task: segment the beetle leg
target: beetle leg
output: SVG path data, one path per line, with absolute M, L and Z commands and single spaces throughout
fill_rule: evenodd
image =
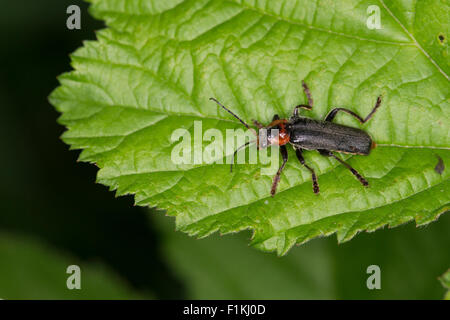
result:
M 347 113 L 351 115 L 356 118 L 359 122 L 363 124 L 364 123 L 371 119 L 371 118 L 379 107 L 381 103 L 381 96 L 379 96 L 374 107 L 370 113 L 364 119 L 354 112 L 345 108 L 336 108 L 331 110 L 328 114 L 325 119 L 325 121 L 331 122 L 339 111 L 342 111 Z
M 327 150 L 319 149 L 321 150 L 318 150 L 321 155 L 334 158 L 342 164 L 351 171 L 352 174 L 359 180 L 362 185 L 367 187 L 369 184 L 366 179 L 359 174 L 357 170 L 356 170 L 344 161 L 338 157 L 332 152 Z
M 310 90 L 306 83 L 302 80 L 302 84 L 303 90 L 305 94 L 307 97 L 308 101 L 308 105 L 312 108 L 313 104 L 313 100 L 311 95 Z
M 273 117 L 272 122 L 263 128 L 272 128 L 277 126 L 282 123 L 286 123 L 289 121 L 285 119 L 280 119 L 280 117 L 276 113 Z
M 286 120 L 280 120 L 279 116 L 277 115 L 279 114 L 275 114 L 273 117 L 272 122 L 263 128 L 270 128 L 275 127 L 281 123 L 284 123 L 288 121 Z
M 300 108 L 308 110 L 310 110 L 313 108 L 309 105 L 306 105 L 303 104 L 295 106 L 293 113 L 293 117 L 298 117 L 299 113 L 298 109 Z
M 288 154 L 286 146 L 282 145 L 284 146 L 280 146 L 280 152 L 282 156 L 283 161 L 281 166 L 279 168 L 273 180 L 271 191 L 271 195 L 272 197 L 275 195 L 277 186 L 280 180 L 281 175 L 282 171 L 284 168 L 288 159 Z
M 313 105 L 313 101 L 309 88 L 303 80 L 302 79 L 302 84 L 303 90 L 306 96 L 307 96 L 308 104 L 303 104 L 297 105 L 294 109 L 293 113 L 293 117 L 298 117 L 298 113 L 299 113 L 298 109 L 300 108 L 308 110 L 311 110 Z
M 330 151 L 323 149 L 317 149 L 317 150 L 322 156 L 329 157 L 331 156 L 331 151 Z
M 259 122 L 256 120 L 252 120 L 253 124 L 259 129 L 264 128 L 264 125 L 263 125 Z
M 315 173 L 314 169 L 313 169 L 306 164 L 304 158 L 302 154 L 302 149 L 300 148 L 295 148 L 296 154 L 297 157 L 301 164 L 307 168 L 311 173 L 312 176 L 313 190 L 315 194 L 319 194 L 319 192 L 320 192 L 316 174 Z

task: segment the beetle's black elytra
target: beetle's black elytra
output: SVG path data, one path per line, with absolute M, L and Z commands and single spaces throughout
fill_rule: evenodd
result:
M 316 195 L 320 192 L 318 181 L 314 169 L 307 165 L 302 154 L 303 150 L 317 150 L 321 155 L 334 158 L 347 168 L 360 182 L 364 187 L 369 185 L 366 179 L 347 163 L 335 155 L 332 151 L 344 153 L 364 155 L 368 155 L 376 145 L 368 134 L 363 130 L 338 124 L 332 122 L 338 112 L 342 111 L 349 114 L 358 120 L 362 124 L 370 120 L 381 104 L 381 96 L 378 97 L 375 105 L 371 112 L 364 118 L 349 109 L 341 108 L 332 109 L 328 114 L 323 121 L 299 116 L 299 108 L 311 110 L 313 106 L 313 100 L 309 88 L 303 80 L 302 87 L 308 101 L 308 105 L 303 104 L 296 106 L 290 119 L 280 119 L 278 115 L 274 115 L 273 120 L 269 125 L 265 126 L 261 124 L 257 121 L 253 120 L 254 125 L 259 129 L 267 129 L 266 141 L 259 139 L 255 140 L 259 149 L 272 145 L 279 145 L 283 161 L 276 174 L 273 180 L 271 191 L 271 195 L 274 196 L 283 170 L 288 159 L 286 144 L 289 143 L 294 147 L 298 159 L 303 166 L 310 171 L 312 178 L 313 190 Z M 231 111 L 214 98 L 210 98 L 240 121 L 243 125 L 250 129 L 250 126 Z M 248 142 L 235 151 L 234 155 L 242 148 L 252 143 Z

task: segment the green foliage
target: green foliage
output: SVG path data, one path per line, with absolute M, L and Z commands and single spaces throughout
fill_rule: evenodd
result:
M 446 300 L 450 300 L 450 268 L 446 273 L 439 278 L 439 279 L 444 287 L 445 288 L 448 290 L 444 298 Z
M 249 232 L 243 232 L 237 235 L 220 237 L 216 234 L 206 239 L 198 240 L 173 231 L 173 222 L 160 214 L 152 214 L 151 223 L 158 226 L 161 231 L 162 252 L 171 266 L 174 273 L 185 285 L 188 298 L 193 299 L 403 299 L 442 299 L 444 289 L 436 279 L 449 264 L 448 245 L 450 241 L 450 215 L 444 215 L 439 223 L 429 225 L 418 233 L 414 225 L 409 224 L 390 230 L 385 229 L 373 234 L 362 234 L 351 241 L 338 245 L 330 238 L 311 241 L 291 251 L 283 258 L 257 251 L 245 245 L 248 240 Z M 381 268 L 381 290 L 369 290 L 365 284 L 368 278 L 367 267 L 374 264 Z
M 447 40 L 440 42 L 439 35 L 449 36 L 449 22 L 444 10 L 431 9 L 448 5 L 439 1 L 424 1 L 414 7 L 407 1 L 379 1 L 382 29 L 372 31 L 366 27 L 367 9 L 374 1 L 314 2 L 304 0 L 262 1 L 174 0 L 170 1 L 134 0 L 123 2 L 108 0 L 92 0 L 91 13 L 107 22 L 108 28 L 99 32 L 97 41 L 87 42 L 71 56 L 74 70 L 59 77 L 61 86 L 52 93 L 51 102 L 62 114 L 60 122 L 69 128 L 62 138 L 74 149 L 83 149 L 80 159 L 99 165 L 98 181 L 117 191 L 117 195 L 134 194 L 138 205 L 162 208 L 175 217 L 177 229 L 202 238 L 216 231 L 226 233 L 249 229 L 254 230 L 252 244 L 262 250 L 285 254 L 294 244 L 305 242 L 315 237 L 337 233 L 338 241 L 346 241 L 362 230 L 373 231 L 386 225 L 393 227 L 415 219 L 417 225 L 429 223 L 448 210 L 449 197 L 449 169 L 440 174 L 434 171 L 438 154 L 448 166 L 450 158 L 449 144 L 449 65 Z M 292 150 L 276 196 L 272 199 L 269 193 L 272 177 L 260 174 L 261 165 L 239 165 L 231 175 L 226 164 L 176 165 L 170 160 L 171 150 L 177 142 L 171 141 L 171 133 L 178 128 L 186 128 L 193 134 L 193 121 L 202 119 L 203 129 L 217 128 L 223 131 L 241 127 L 232 117 L 208 100 L 212 96 L 219 99 L 247 121 L 255 118 L 266 124 L 275 113 L 288 118 L 293 106 L 306 101 L 299 85 L 304 79 L 311 88 L 315 104 L 308 116 L 320 119 L 334 106 L 345 106 L 364 116 L 372 109 L 378 95 L 383 94 L 383 103 L 374 118 L 363 127 L 380 146 L 369 156 L 345 157 L 369 180 L 370 188 L 363 188 L 346 169 L 333 160 L 321 157 L 314 152 L 306 153 L 306 161 L 319 173 L 320 197 L 312 194 L 310 173 L 296 161 Z M 347 116 L 338 116 L 337 122 L 358 127 L 358 123 Z
M 145 296 L 134 292 L 115 274 L 104 266 L 98 263 L 88 263 L 80 261 L 68 255 L 62 254 L 50 247 L 38 242 L 34 239 L 6 233 L 0 233 L 0 299 L 139 299 Z M 81 272 L 81 290 L 68 290 L 66 283 L 67 279 L 71 275 L 66 273 L 67 267 L 71 265 L 79 265 Z

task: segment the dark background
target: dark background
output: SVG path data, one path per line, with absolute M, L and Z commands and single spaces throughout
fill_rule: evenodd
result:
M 150 219 L 151 212 L 144 208 L 134 207 L 132 197 L 117 198 L 105 187 L 95 183 L 97 168 L 92 165 L 76 162 L 79 151 L 71 151 L 59 138 L 65 129 L 57 123 L 58 114 L 48 102 L 48 95 L 58 84 L 56 77 L 60 74 L 71 70 L 69 54 L 82 45 L 82 41 L 95 39 L 95 31 L 104 28 L 104 24 L 93 19 L 87 12 L 87 4 L 81 1 L 42 0 L 38 1 L 1 1 L 0 20 L 1 49 L 0 54 L 0 168 L 0 231 L 29 235 L 83 261 L 100 261 L 112 269 L 138 292 L 149 291 L 157 298 L 195 298 L 201 295 L 192 288 L 199 283 L 191 273 L 182 270 L 185 264 L 194 268 L 200 268 L 199 261 L 208 252 L 208 245 L 220 251 L 222 245 L 233 247 L 235 240 L 240 242 L 236 250 L 223 249 L 223 254 L 220 258 L 210 253 L 209 261 L 216 258 L 215 273 L 226 271 L 231 279 L 240 271 L 224 264 L 235 259 L 239 266 L 252 268 L 258 273 L 258 264 L 284 264 L 278 268 L 296 268 L 293 263 L 314 254 L 326 254 L 329 260 L 316 262 L 325 265 L 330 270 L 334 291 L 320 296 L 343 298 L 442 298 L 444 290 L 436 279 L 450 266 L 448 251 L 450 216 L 445 214 L 438 222 L 417 230 L 412 223 L 395 229 L 360 235 L 348 243 L 337 246 L 335 237 L 316 240 L 300 248 L 294 248 L 287 258 L 277 258 L 270 254 L 259 253 L 255 249 L 245 248 L 238 262 L 234 252 L 246 247 L 249 234 L 235 235 L 219 240 L 215 237 L 211 240 L 193 240 L 174 232 L 171 224 L 168 233 L 174 246 L 168 245 L 161 233 L 166 229 Z M 390 283 L 383 282 L 386 292 L 370 293 L 365 286 L 366 275 L 363 268 L 373 263 L 381 265 L 389 274 Z M 66 26 L 66 8 L 73 3 L 82 8 L 82 30 L 68 30 Z M 193 252 L 183 260 L 175 247 L 184 245 Z M 272 297 L 268 286 L 262 289 L 261 297 Z M 243 278 L 240 283 L 245 287 L 255 286 Z M 236 297 L 252 298 L 242 290 Z M 216 284 L 212 279 L 202 292 Z M 309 269 L 321 268 L 310 263 Z M 313 277 L 311 287 L 318 286 Z
M 0 228 L 34 235 L 83 259 L 96 259 L 103 260 L 138 288 L 151 288 L 162 298 L 183 298 L 183 287 L 171 274 L 158 253 L 158 240 L 148 221 L 148 211 L 142 208 L 133 207 L 133 199 L 129 197 L 116 198 L 106 187 L 95 183 L 97 167 L 76 161 L 79 151 L 71 151 L 59 138 L 65 129 L 57 123 L 58 114 L 48 102 L 48 95 L 58 84 L 56 77 L 60 74 L 71 70 L 69 54 L 82 44 L 83 40 L 95 40 L 95 31 L 104 28 L 103 22 L 94 20 L 87 12 L 88 4 L 81 1 L 41 0 L 37 1 L 1 1 L 0 19 L 2 40 L 0 82 L 1 124 L 0 128 L 1 178 Z M 66 8 L 72 4 L 80 5 L 82 13 L 82 30 L 67 30 L 66 25 Z

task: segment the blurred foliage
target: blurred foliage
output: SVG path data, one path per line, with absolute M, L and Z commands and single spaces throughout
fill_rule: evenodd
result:
M 42 244 L 38 240 L 26 237 L 20 237 L 15 235 L 0 233 L 0 298 L 5 299 L 136 299 L 149 298 L 151 295 L 139 295 L 128 286 L 115 274 L 102 264 L 84 263 L 73 257 L 60 253 L 49 247 Z M 71 265 L 78 265 L 80 269 L 81 289 L 68 290 L 66 283 L 71 274 L 66 273 L 67 267 Z
M 274 255 L 258 252 L 245 245 L 250 235 L 238 234 L 228 235 L 220 237 L 216 234 L 209 239 L 193 239 L 183 234 L 174 232 L 173 222 L 168 222 L 158 213 L 152 219 L 152 223 L 157 223 L 163 231 L 163 249 L 169 262 L 186 285 L 188 297 L 196 299 L 378 299 L 441 299 L 444 291 L 437 278 L 450 263 L 448 248 L 450 241 L 450 215 L 443 216 L 440 223 L 417 228 L 411 223 L 392 230 L 383 229 L 372 233 L 361 233 L 351 241 L 338 245 L 334 237 L 318 239 L 301 246 L 293 248 L 289 254 L 281 258 Z M 367 267 L 374 264 L 381 268 L 381 290 L 370 290 L 366 288 Z
M 444 298 L 447 300 L 450 300 L 450 269 L 448 269 L 446 273 L 442 275 L 439 279 L 444 287 L 445 288 L 448 290 Z

